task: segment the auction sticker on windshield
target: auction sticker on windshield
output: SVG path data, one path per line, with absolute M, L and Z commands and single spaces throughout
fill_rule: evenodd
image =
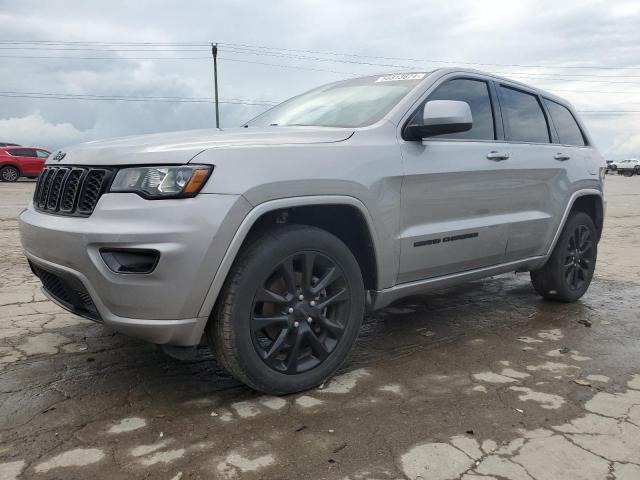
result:
M 376 81 L 376 83 L 381 82 L 401 81 L 406 80 L 420 80 L 425 77 L 425 73 L 411 73 L 409 74 L 392 74 L 379 77 Z

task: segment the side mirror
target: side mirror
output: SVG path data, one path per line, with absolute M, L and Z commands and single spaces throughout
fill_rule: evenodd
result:
M 472 128 L 473 124 L 472 116 L 470 107 L 468 103 L 462 101 L 446 100 L 434 100 L 426 102 L 423 112 L 422 124 L 418 125 L 408 125 L 405 129 L 405 139 L 410 140 L 420 140 L 424 138 L 436 135 L 468 131 Z

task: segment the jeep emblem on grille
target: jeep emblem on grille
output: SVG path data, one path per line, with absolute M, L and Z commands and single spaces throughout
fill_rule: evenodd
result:
M 56 161 L 60 162 L 66 155 L 66 153 L 62 152 L 58 152 L 53 158 L 54 161 Z

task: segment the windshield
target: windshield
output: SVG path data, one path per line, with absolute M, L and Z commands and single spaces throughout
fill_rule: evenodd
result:
M 269 126 L 298 126 L 361 127 L 370 125 L 379 120 L 408 93 L 420 83 L 428 73 L 405 73 L 366 77 L 338 82 L 323 86 L 293 98 L 271 109 L 247 123 L 248 126 L 264 127 Z

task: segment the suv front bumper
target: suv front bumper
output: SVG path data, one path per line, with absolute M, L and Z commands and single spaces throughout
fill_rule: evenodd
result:
M 103 194 L 91 216 L 87 218 L 68 217 L 37 212 L 31 204 L 19 217 L 21 239 L 25 253 L 35 273 L 42 279 L 46 295 L 64 308 L 92 320 L 102 322 L 120 332 L 155 343 L 185 346 L 198 345 L 208 318 L 198 315 L 228 245 L 250 206 L 242 196 L 202 194 L 190 199 L 147 201 L 135 194 Z M 100 254 L 102 248 L 156 250 L 161 254 L 155 270 L 146 274 L 115 273 L 107 267 Z

